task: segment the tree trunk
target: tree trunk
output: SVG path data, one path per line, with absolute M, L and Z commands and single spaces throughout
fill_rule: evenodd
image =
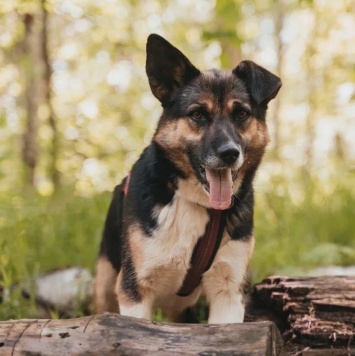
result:
M 308 179 L 312 174 L 312 171 L 314 167 L 314 144 L 316 136 L 316 120 L 318 108 L 318 103 L 320 95 L 320 83 L 323 82 L 324 73 L 322 73 L 315 58 L 317 51 L 318 43 L 320 36 L 319 34 L 321 21 L 319 19 L 320 15 L 318 13 L 316 8 L 312 8 L 314 11 L 314 21 L 313 26 L 309 34 L 309 38 L 305 52 L 304 58 L 305 80 L 307 95 L 308 112 L 306 116 L 306 121 L 305 125 L 306 129 L 305 136 L 305 155 L 306 161 L 304 167 L 304 173 Z M 310 6 L 314 6 L 311 2 Z
M 41 42 L 41 54 L 43 65 L 44 70 L 43 71 L 43 89 L 44 93 L 43 97 L 44 103 L 47 108 L 48 114 L 48 119 L 49 125 L 52 131 L 52 135 L 50 153 L 50 159 L 51 161 L 49 165 L 50 174 L 53 186 L 55 190 L 59 187 L 60 181 L 60 177 L 59 172 L 57 168 L 58 152 L 58 131 L 57 124 L 51 100 L 52 95 L 51 82 L 52 71 L 51 69 L 49 56 L 48 43 L 48 12 L 46 8 L 46 0 L 41 0 L 42 21 Z
M 39 89 L 38 80 L 40 76 L 40 69 L 38 65 L 38 40 L 37 35 L 38 29 L 38 20 L 34 14 L 25 14 L 23 19 L 25 31 L 23 42 L 23 49 L 24 65 L 25 69 L 24 74 L 25 82 L 24 95 L 26 115 L 25 123 L 25 130 L 23 136 L 22 156 L 25 170 L 25 184 L 33 188 L 35 180 L 35 172 L 38 161 L 38 145 L 37 141 L 38 123 L 38 103 Z
M 276 73 L 280 78 L 284 77 L 282 72 L 283 68 L 284 56 L 284 46 L 282 42 L 281 35 L 282 30 L 284 25 L 284 19 L 285 13 L 283 1 L 275 2 L 275 38 L 277 58 L 277 64 Z M 279 160 L 280 156 L 281 138 L 280 131 L 281 133 L 280 120 L 280 103 L 282 95 L 282 90 L 275 99 L 274 106 L 273 118 L 274 130 L 273 140 L 274 150 L 274 159 Z
M 53 356 L 74 355 L 171 355 L 177 354 L 190 355 L 283 355 L 282 341 L 276 326 L 270 322 L 218 325 L 180 324 L 157 323 L 139 319 L 125 317 L 110 313 L 99 315 L 67 320 L 25 320 L 0 322 L 0 354 L 4 356 L 9 355 L 49 355 Z
M 323 277 L 270 277 L 254 287 L 252 312 L 260 319 L 264 318 L 263 311 L 268 315 L 267 319 L 275 320 L 281 330 L 289 348 L 299 350 L 306 349 L 302 355 L 350 355 L 355 354 L 355 349 L 351 349 L 355 344 L 354 335 L 355 327 L 355 276 L 327 276 Z M 334 348 L 338 348 L 340 353 L 336 353 Z M 323 353 L 315 353 L 319 349 Z

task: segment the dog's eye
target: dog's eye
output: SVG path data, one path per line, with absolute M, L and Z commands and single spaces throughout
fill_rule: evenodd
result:
M 201 119 L 203 115 L 202 114 L 201 110 L 195 110 L 193 111 L 192 111 L 190 115 L 193 119 L 197 120 Z
M 242 120 L 246 120 L 249 116 L 249 113 L 243 110 L 238 110 L 236 113 L 237 118 Z

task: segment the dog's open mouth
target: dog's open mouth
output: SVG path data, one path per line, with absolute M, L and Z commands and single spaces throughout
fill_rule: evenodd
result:
M 218 169 L 211 169 L 200 166 L 200 173 L 205 183 L 204 185 L 205 189 L 209 192 L 210 196 L 210 204 L 213 209 L 221 210 L 225 210 L 230 207 L 233 193 L 233 182 L 237 176 L 238 170 L 231 170 L 230 168 Z

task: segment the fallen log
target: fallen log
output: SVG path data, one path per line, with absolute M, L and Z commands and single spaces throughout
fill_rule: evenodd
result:
M 181 354 L 186 355 L 269 355 L 275 356 L 283 354 L 282 340 L 277 327 L 270 321 L 254 323 L 217 325 L 195 324 L 174 324 L 151 322 L 145 320 L 126 317 L 115 314 L 105 313 L 105 314 L 66 320 L 24 320 L 0 322 L 0 355 L 4 356 L 11 355 L 52 355 L 56 356 L 69 355 L 165 355 Z
M 269 319 L 275 321 L 283 333 L 283 337 L 286 342 L 287 349 L 292 350 L 296 355 L 299 351 L 303 355 L 355 355 L 355 340 L 354 336 L 355 328 L 355 276 L 294 277 L 283 277 L 277 276 L 268 278 L 255 286 L 253 291 L 251 313 L 259 317 L 250 320 Z
M 236 355 L 281 355 L 283 350 L 279 329 L 283 335 L 287 355 L 322 356 L 355 355 L 355 276 L 295 277 L 277 277 L 268 278 L 254 286 L 246 319 L 249 323 L 221 325 L 173 324 L 151 322 L 119 316 L 115 314 L 106 314 L 67 320 L 24 320 L 0 322 L 0 355 L 110 355 L 114 354 L 137 355 L 141 354 L 156 355 L 170 355 L 174 354 L 199 355 L 221 354 Z

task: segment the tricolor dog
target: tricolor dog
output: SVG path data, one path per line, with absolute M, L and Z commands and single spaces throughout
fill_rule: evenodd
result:
M 265 118 L 268 104 L 277 94 L 281 86 L 281 79 L 251 61 L 244 61 L 232 70 L 213 70 L 200 71 L 176 48 L 160 36 L 153 34 L 148 37 L 147 48 L 146 70 L 152 94 L 162 103 L 162 114 L 151 142 L 133 166 L 130 173 L 115 190 L 106 221 L 96 272 L 95 301 L 97 312 L 110 311 L 133 317 L 151 319 L 155 308 L 159 306 L 170 320 L 181 321 L 185 309 L 195 304 L 200 295 L 204 295 L 209 305 L 209 323 L 241 323 L 244 316 L 244 302 L 243 293 L 247 269 L 254 248 L 253 221 L 253 180 L 269 139 Z

